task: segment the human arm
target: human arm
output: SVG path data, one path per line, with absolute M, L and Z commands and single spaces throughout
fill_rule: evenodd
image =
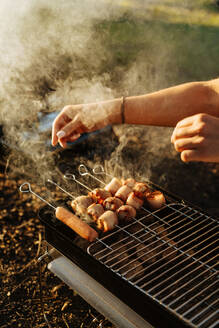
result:
M 192 82 L 183 84 L 165 89 L 152 93 L 140 96 L 126 97 L 124 105 L 124 111 L 125 123 L 132 124 L 152 125 L 161 126 L 175 126 L 178 122 L 186 117 L 200 113 L 205 113 L 212 116 L 219 117 L 219 79 L 201 82 Z M 57 117 L 53 124 L 53 129 L 52 144 L 56 145 L 58 141 L 64 148 L 67 141 L 72 141 L 78 138 L 81 133 L 93 131 L 109 124 L 117 124 L 121 123 L 121 112 L 122 98 L 97 103 L 66 106 Z

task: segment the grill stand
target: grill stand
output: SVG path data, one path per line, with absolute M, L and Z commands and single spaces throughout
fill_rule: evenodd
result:
M 86 272 L 81 269 L 74 263 L 61 254 L 55 251 L 56 256 L 48 264 L 48 269 L 61 279 L 65 283 L 72 289 L 76 291 L 83 299 L 104 316 L 117 327 L 122 328 L 154 328 L 129 307 L 120 300 L 90 276 Z

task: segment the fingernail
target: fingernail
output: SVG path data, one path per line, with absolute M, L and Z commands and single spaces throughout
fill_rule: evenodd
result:
M 59 139 L 63 138 L 66 134 L 66 133 L 62 130 L 60 131 L 56 134 L 58 138 Z

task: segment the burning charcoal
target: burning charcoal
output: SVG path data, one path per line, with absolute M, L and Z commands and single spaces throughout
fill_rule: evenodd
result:
M 143 204 L 143 200 L 142 200 L 135 195 L 134 192 L 131 192 L 128 197 L 126 203 L 126 204 L 131 206 L 138 210 Z
M 166 244 L 167 248 L 162 252 L 162 257 L 167 261 L 174 259 L 177 255 L 177 251 L 174 247 L 178 247 L 177 246 L 177 243 L 170 239 L 166 237 L 165 240 L 168 244 Z M 173 247 L 169 247 L 171 246 L 169 245 L 175 246 Z
M 119 179 L 115 178 L 113 178 L 110 183 L 106 185 L 104 189 L 108 191 L 113 195 L 117 192 L 117 191 L 122 185 L 121 181 Z
M 140 261 L 136 260 L 132 261 L 130 258 L 128 261 L 127 259 L 127 265 L 126 265 L 122 268 L 119 271 L 119 273 L 123 275 L 126 279 L 129 279 L 136 280 L 140 278 L 144 275 L 144 269 Z
M 138 260 L 144 261 L 146 265 L 152 264 L 156 262 L 158 258 L 158 253 L 160 252 L 159 248 L 155 249 L 154 249 L 157 245 L 157 243 L 152 243 L 154 244 L 150 245 L 141 244 L 136 247 L 137 252 Z
M 119 208 L 124 204 L 122 200 L 116 197 L 109 197 L 105 199 L 103 203 L 104 208 L 107 210 L 115 211 Z

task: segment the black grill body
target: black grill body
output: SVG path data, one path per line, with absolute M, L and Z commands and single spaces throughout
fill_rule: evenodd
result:
M 117 228 L 101 237 L 95 242 L 91 244 L 77 236 L 73 231 L 55 218 L 54 213 L 49 207 L 43 207 L 39 213 L 39 218 L 45 226 L 45 237 L 48 243 L 53 246 L 130 307 L 152 325 L 159 328 L 174 327 L 190 327 L 211 328 L 216 327 L 217 301 L 215 292 L 217 285 L 217 264 L 216 260 L 218 221 L 208 215 L 165 192 L 167 203 L 162 209 L 153 212 L 146 208 L 139 212 L 137 218 L 132 222 Z M 131 269 L 137 266 L 140 270 L 136 273 Z M 189 310 L 193 307 L 192 316 Z M 188 314 L 183 317 L 183 311 Z M 121 253 L 126 255 L 121 258 Z M 141 249 L 137 251 L 140 244 Z M 191 320 L 194 316 L 195 320 Z

